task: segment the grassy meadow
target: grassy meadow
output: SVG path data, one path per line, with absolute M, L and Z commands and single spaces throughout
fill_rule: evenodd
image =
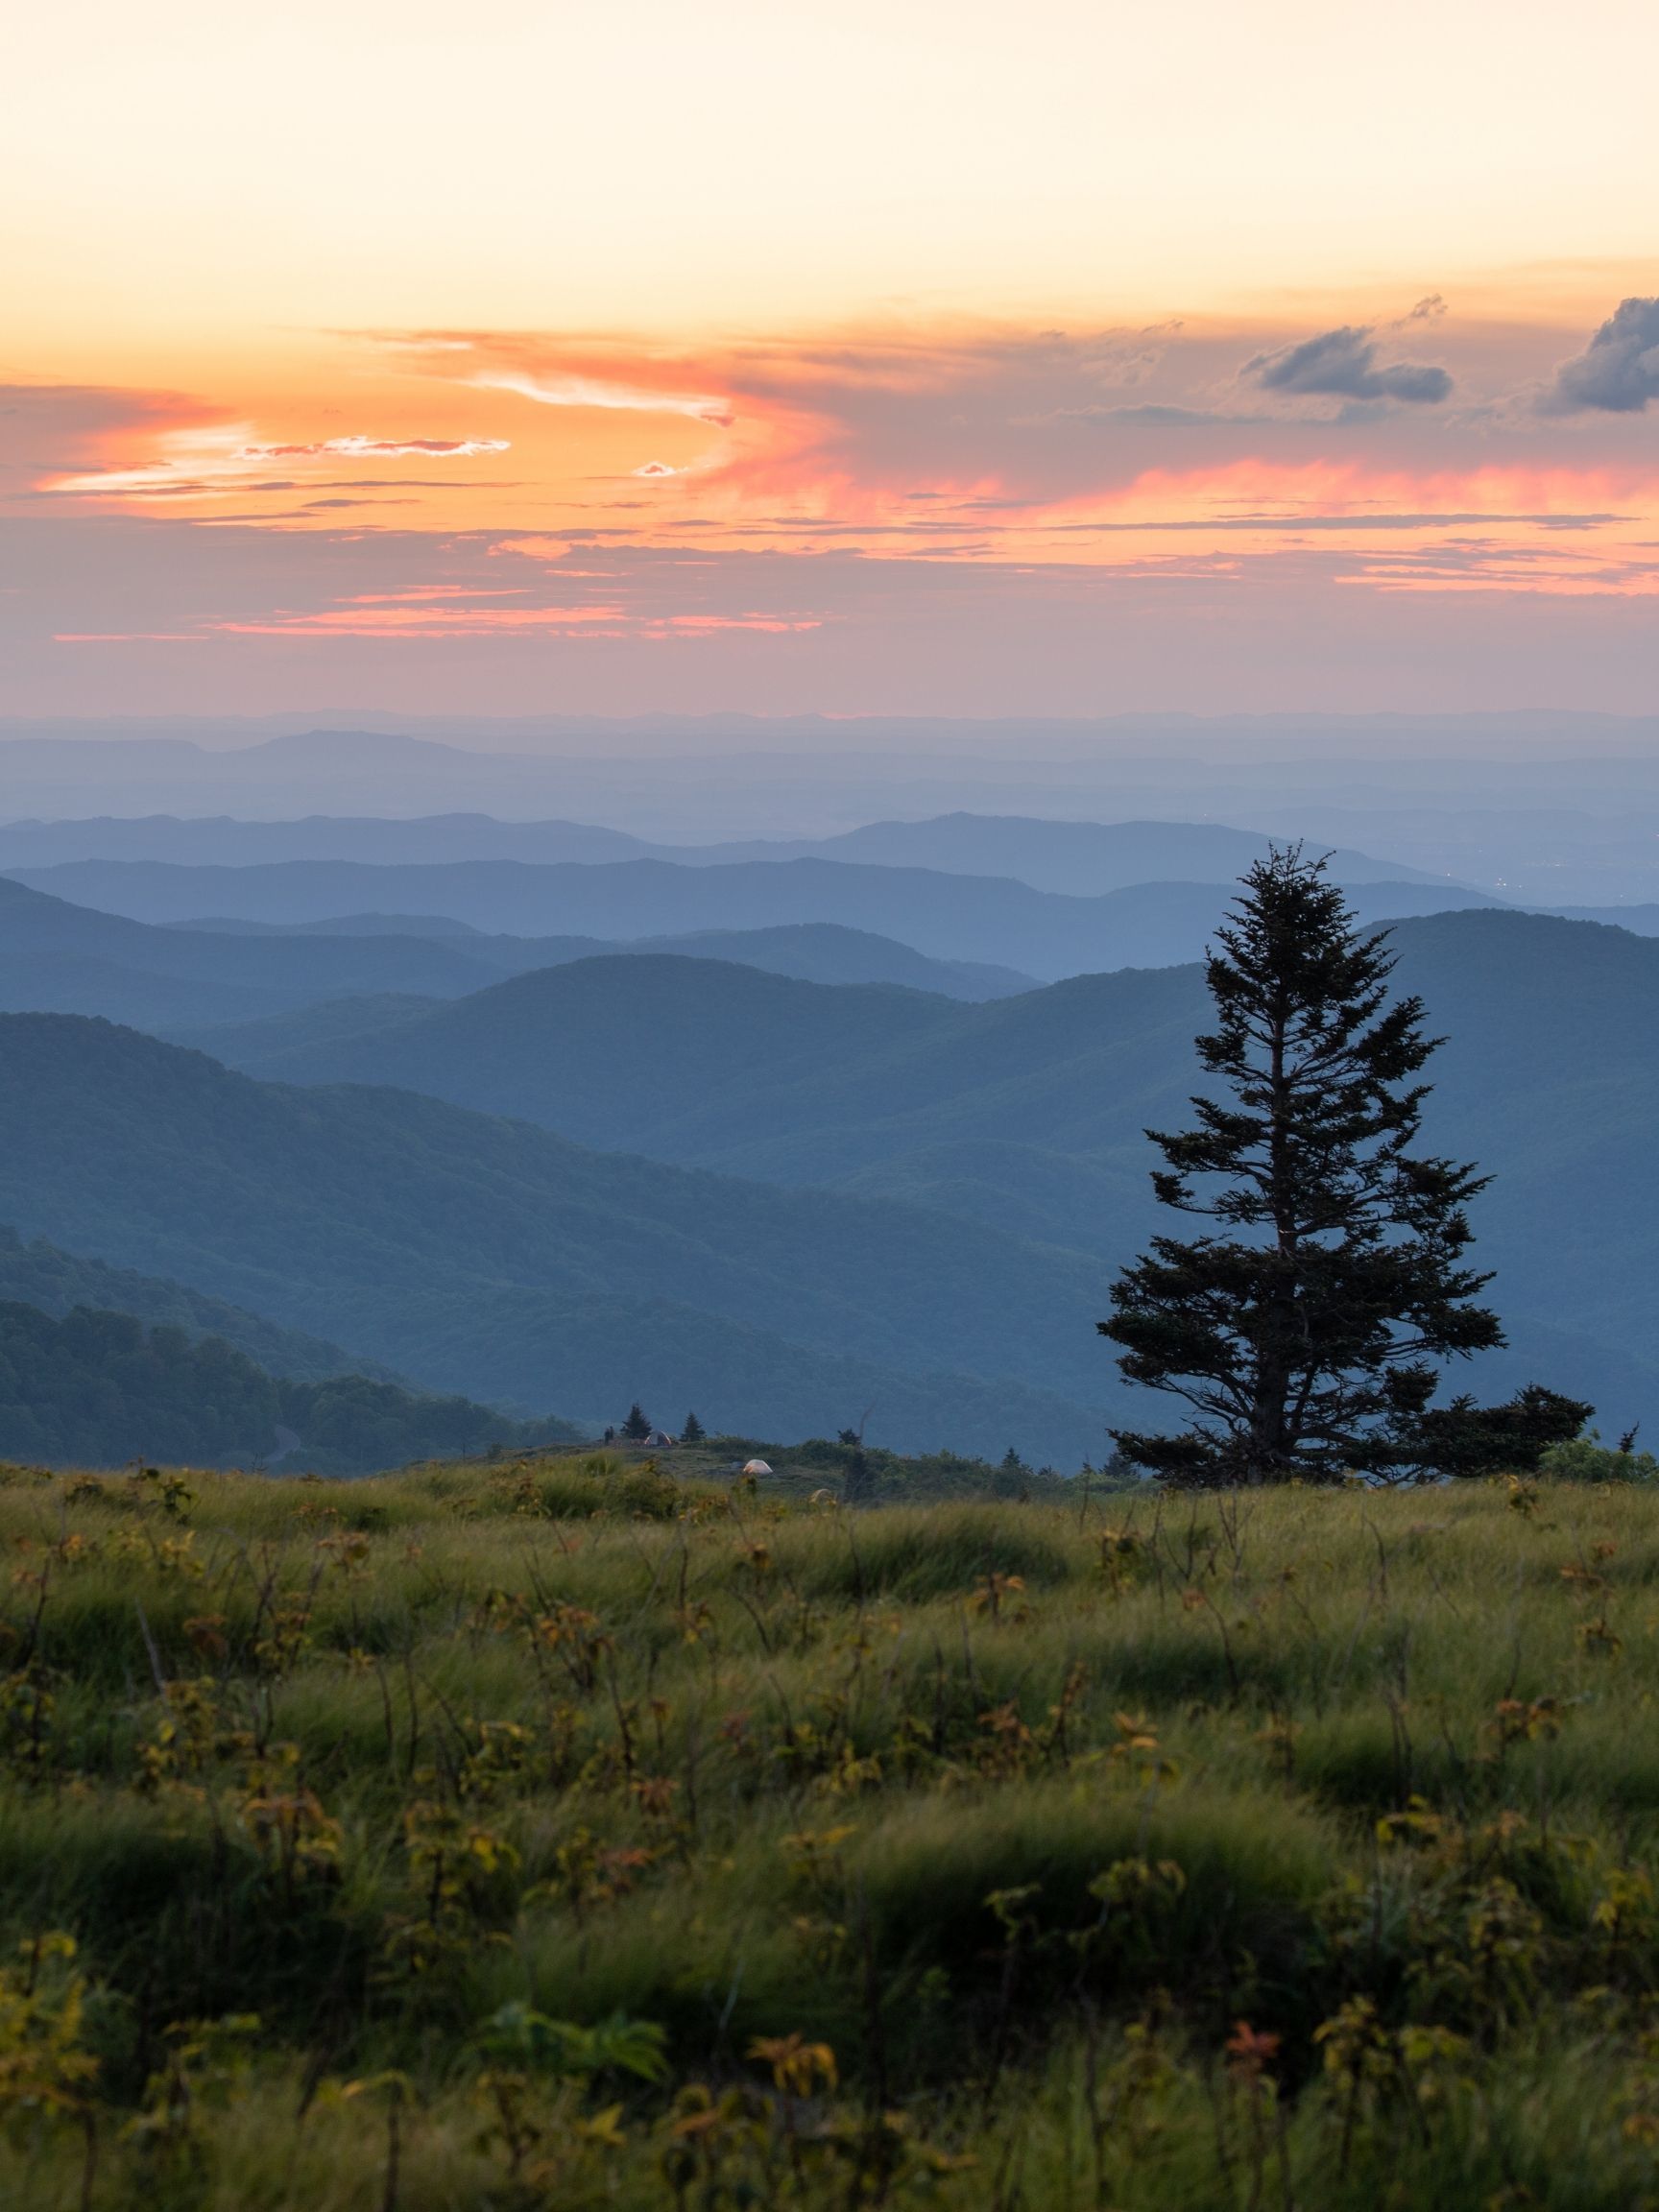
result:
M 834 1492 L 678 1479 L 653 1463 L 599 1454 L 432 1467 L 349 1484 L 164 1471 L 91 1478 L 5 1470 L 0 1521 L 0 2203 L 176 2212 L 440 2212 L 440 2208 L 906 2206 L 1450 2212 L 1659 2204 L 1659 1489 L 1580 1480 L 1183 1496 L 1091 1489 L 848 1511 Z

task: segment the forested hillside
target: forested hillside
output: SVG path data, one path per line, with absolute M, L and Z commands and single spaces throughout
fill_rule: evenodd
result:
M 113 1310 L 182 1332 L 191 1341 L 210 1335 L 230 1344 L 272 1374 L 308 1382 L 355 1372 L 397 1382 L 397 1375 L 360 1355 L 181 1285 L 63 1251 L 40 1238 L 26 1241 L 13 1229 L 0 1225 L 0 1300 L 30 1306 L 60 1319 L 78 1307 Z
M 1105 1270 L 1137 1250 L 1153 1225 L 1144 1128 L 1179 1121 L 1197 1076 L 1190 1040 L 1209 1016 L 1197 968 L 1092 975 L 977 1008 L 916 1000 L 898 1018 L 877 994 L 829 993 L 711 965 L 674 972 L 648 960 L 611 977 L 589 963 L 519 979 L 385 1033 L 251 1061 L 260 1071 L 297 1080 L 387 1081 L 537 1120 L 577 1139 L 728 1172 L 898 1198 L 1091 1254 Z M 1477 1204 L 1476 1226 L 1516 1349 L 1488 1362 L 1496 1382 L 1526 1381 L 1531 1368 L 1633 1419 L 1653 1385 L 1659 1294 L 1647 1259 L 1659 1238 L 1659 1196 L 1646 1164 L 1659 1095 L 1659 944 L 1608 926 L 1507 913 L 1461 913 L 1399 923 L 1400 984 L 1422 995 L 1445 1046 L 1434 1061 L 1428 1128 L 1434 1147 L 1479 1159 L 1495 1180 Z M 637 1054 L 649 1038 L 664 1079 L 641 1079 Z
M 1179 1121 L 1195 1078 L 1191 1040 L 1208 1016 L 1196 968 L 1093 975 L 979 1005 L 881 987 L 825 988 L 744 967 L 648 954 L 573 962 L 435 1004 L 396 995 L 302 1010 L 210 1040 L 263 1078 L 397 1087 L 325 1093 L 251 1085 L 99 1024 L 22 1022 L 7 1038 L 9 1155 L 0 1159 L 0 1220 L 345 1345 L 429 1386 L 603 1423 L 636 1396 L 709 1407 L 719 1422 L 777 1434 L 832 1432 L 873 1405 L 882 1440 L 1070 1460 L 1097 1451 L 1118 1382 L 1092 1331 L 1108 1281 L 1154 1227 L 1144 1130 Z M 1420 992 L 1448 1045 L 1435 1060 L 1430 1141 L 1492 1171 L 1475 1224 L 1512 1342 L 1468 1377 L 1500 1392 L 1544 1375 L 1624 1427 L 1658 1391 L 1659 1298 L 1647 1264 L 1659 1229 L 1645 1156 L 1659 1092 L 1659 945 L 1617 929 L 1506 913 L 1461 913 L 1397 925 L 1402 984 Z
M 313 1091 L 253 1083 L 205 1058 L 109 1025 L 53 1016 L 0 1018 L 0 1214 L 24 1229 L 350 1342 L 423 1383 L 521 1407 L 607 1419 L 637 1395 L 771 1434 L 832 1433 L 875 1406 L 878 1441 L 1000 1453 L 1012 1439 L 1044 1458 L 1098 1454 L 1115 1379 L 1092 1327 L 1101 1286 L 1094 1263 L 923 1209 L 719 1177 L 582 1149 L 536 1129 L 392 1091 Z
M 244 1466 L 278 1458 L 325 1474 L 351 1474 L 428 1458 L 571 1439 L 580 1433 L 562 1422 L 519 1423 L 461 1398 L 422 1396 L 356 1374 L 315 1382 L 273 1377 L 231 1345 L 211 1336 L 193 1341 L 179 1328 L 148 1328 L 130 1314 L 78 1308 L 60 1320 L 27 1305 L 0 1301 L 0 1459 L 98 1467 L 153 1459 Z

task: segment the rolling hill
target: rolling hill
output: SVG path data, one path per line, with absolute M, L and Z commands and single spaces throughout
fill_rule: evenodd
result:
M 521 938 L 491 934 L 447 917 L 366 914 L 299 923 L 252 922 L 218 917 L 194 920 L 180 926 L 225 935 L 410 936 L 448 939 L 475 960 L 511 974 L 590 956 L 669 953 L 690 957 L 726 960 L 812 981 L 831 983 L 891 983 L 972 1000 L 1008 996 L 1036 987 L 1036 978 L 997 966 L 931 959 L 891 939 L 834 924 L 798 924 L 744 930 L 717 930 L 613 941 L 589 937 Z
M 712 965 L 674 973 L 643 960 L 618 974 L 591 962 L 518 979 L 388 1030 L 253 1057 L 252 1066 L 293 1081 L 397 1082 L 481 1109 L 519 1114 L 586 1142 L 627 1147 L 685 1166 L 902 1200 L 1118 1263 L 1152 1227 L 1143 1128 L 1180 1118 L 1196 1078 L 1190 1040 L 1208 1013 L 1196 968 L 1084 976 L 991 1005 L 913 1000 L 898 1020 L 876 994 L 832 992 Z M 1659 943 L 1607 926 L 1517 914 L 1470 912 L 1405 922 L 1396 930 L 1403 984 L 1420 992 L 1446 1045 L 1436 1060 L 1429 1136 L 1436 1147 L 1479 1160 L 1497 1178 L 1476 1211 L 1481 1249 L 1520 1348 L 1561 1383 L 1640 1412 L 1659 1327 L 1659 1290 L 1648 1259 L 1659 1238 L 1659 1190 L 1650 1168 L 1650 1131 L 1659 1116 Z M 647 1039 L 666 1079 L 645 1080 L 631 1040 Z M 1566 1313 L 1576 1343 L 1560 1340 Z
M 444 998 L 476 990 L 502 971 L 461 950 L 458 940 L 404 937 L 227 936 L 214 932 L 156 926 L 47 896 L 0 876 L 0 1009 L 112 1016 L 144 1027 L 250 1019 L 332 997 L 396 991 Z
M 1011 1438 L 1046 1457 L 1097 1452 L 1115 1379 L 1093 1330 L 1102 1287 L 1094 1262 L 922 1208 L 718 1177 L 580 1148 L 537 1129 L 384 1089 L 301 1090 L 251 1081 L 206 1058 L 107 1023 L 50 1016 L 0 1017 L 0 1214 L 20 1228 L 362 1348 L 427 1386 L 533 1409 L 552 1404 L 580 1418 L 614 1419 L 629 1401 L 697 1406 L 706 1420 L 777 1435 L 830 1431 L 874 1406 L 873 1438 L 999 1452 Z M 647 1040 L 640 1043 L 640 1080 L 658 1080 Z
M 1032 988 L 1034 979 L 998 967 L 930 960 L 908 947 L 861 931 L 818 924 L 634 945 L 583 936 L 528 940 L 487 935 L 447 918 L 368 914 L 289 926 L 228 920 L 164 927 L 71 903 L 0 876 L 0 1010 L 62 1012 L 98 1016 L 162 1032 L 255 1020 L 344 997 L 451 998 L 474 991 L 499 976 L 604 953 L 665 950 L 729 959 L 826 982 L 888 982 L 976 1000 Z
M 1231 882 L 1144 882 L 1087 898 L 1042 891 L 1011 878 L 971 877 L 920 868 L 806 859 L 688 866 L 656 860 L 544 865 L 499 861 L 414 866 L 300 861 L 237 868 L 184 867 L 146 861 L 84 861 L 10 872 L 12 879 L 84 905 L 158 924 L 179 924 L 203 915 L 287 923 L 372 911 L 447 916 L 481 929 L 524 937 L 565 934 L 617 939 L 824 923 L 877 932 L 936 959 L 988 963 L 1045 979 L 1127 967 L 1172 965 L 1198 957 L 1236 891 Z M 1353 904 L 1366 922 L 1501 902 L 1453 885 L 1383 882 L 1355 887 Z

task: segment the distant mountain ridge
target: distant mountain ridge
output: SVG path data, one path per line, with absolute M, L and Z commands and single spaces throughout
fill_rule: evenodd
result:
M 410 918 L 412 933 L 373 926 L 382 917 L 363 917 L 337 937 L 308 925 L 161 926 L 77 905 L 0 876 L 0 1009 L 98 1015 L 157 1031 L 251 1021 L 346 996 L 460 997 L 508 974 L 596 954 L 626 953 L 635 948 L 586 936 L 529 940 L 487 936 L 459 923 Z M 1034 979 L 984 964 L 931 961 L 907 947 L 864 932 L 810 926 L 720 936 L 719 955 L 825 981 L 888 981 L 976 999 L 1030 988 Z
M 323 729 L 302 715 L 10 720 L 0 726 L 0 809 L 12 816 L 228 814 L 263 819 L 484 810 L 500 817 L 625 823 L 630 830 L 672 841 L 840 830 L 878 815 L 938 815 L 959 808 L 1019 816 L 1189 818 L 1196 805 L 1211 819 L 1292 831 L 1305 824 L 1340 846 L 1355 834 L 1328 806 L 1362 826 L 1380 806 L 1488 807 L 1493 802 L 1548 812 L 1592 804 L 1617 818 L 1659 805 L 1659 720 L 1578 710 L 1498 713 L 1217 715 L 1148 713 L 1089 717 L 598 715 L 354 717 Z M 1390 849 L 1400 860 L 1470 878 L 1433 838 Z M 1471 879 L 1496 889 L 1515 878 L 1506 832 Z M 1581 874 L 1557 898 L 1583 902 L 1597 895 Z
M 586 937 L 520 938 L 488 933 L 450 918 L 363 915 L 335 920 L 285 924 L 241 923 L 221 918 L 179 926 L 221 934 L 391 936 L 412 934 L 457 941 L 466 954 L 511 974 L 592 956 L 662 954 L 727 961 L 822 983 L 889 983 L 972 1000 L 1002 997 L 1037 987 L 1037 978 L 993 964 L 934 959 L 892 939 L 841 925 L 811 922 L 740 930 L 711 930 L 617 940 Z
M 811 858 L 1012 878 L 1041 889 L 1086 897 L 1150 881 L 1233 881 L 1266 852 L 1271 839 L 1263 832 L 1216 824 L 1137 820 L 1099 823 L 958 812 L 924 821 L 879 821 L 827 837 L 693 843 L 659 843 L 614 830 L 566 821 L 505 822 L 478 813 L 409 819 L 312 817 L 293 822 L 158 817 L 0 824 L 0 870 L 25 870 L 87 860 L 144 860 L 175 865 L 224 867 L 330 860 L 380 866 L 438 865 L 473 860 L 511 860 L 540 865 L 654 859 L 690 866 Z M 1332 874 L 1341 882 L 1410 881 L 1448 883 L 1452 879 L 1340 847 L 1331 854 Z
M 1133 965 L 1172 965 L 1196 957 L 1237 891 L 1232 882 L 1144 883 L 1086 898 L 1037 890 L 1013 878 L 967 877 L 937 870 L 812 859 L 687 866 L 657 860 L 540 865 L 509 860 L 410 866 L 300 861 L 234 868 L 190 868 L 152 862 L 79 862 L 10 872 L 12 879 L 57 897 L 158 924 L 179 924 L 203 915 L 288 923 L 370 911 L 440 914 L 514 936 L 580 935 L 611 939 L 825 923 L 876 932 L 935 959 L 987 963 L 1046 979 Z M 1490 895 L 1435 884 L 1370 882 L 1351 889 L 1355 908 L 1365 922 L 1463 906 L 1500 906 Z

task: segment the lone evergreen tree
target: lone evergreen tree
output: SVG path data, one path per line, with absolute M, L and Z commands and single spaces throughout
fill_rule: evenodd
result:
M 1389 997 L 1386 933 L 1360 935 L 1341 891 L 1294 845 L 1255 865 L 1207 963 L 1217 1026 L 1195 1041 L 1201 1063 L 1223 1095 L 1193 1098 L 1198 1126 L 1177 1134 L 1148 1131 L 1166 1162 L 1152 1177 L 1161 1203 L 1217 1225 L 1190 1242 L 1162 1235 L 1113 1288 L 1113 1317 L 1099 1324 L 1128 1379 L 1185 1399 L 1194 1418 L 1174 1436 L 1112 1431 L 1126 1458 L 1166 1479 L 1197 1485 L 1339 1478 L 1351 1470 L 1390 1476 L 1437 1465 L 1458 1473 L 1507 1429 L 1465 1400 L 1430 1413 L 1439 1360 L 1504 1343 L 1497 1315 L 1475 1300 L 1490 1278 L 1467 1266 L 1467 1203 L 1486 1183 L 1474 1167 L 1415 1151 L 1427 1085 L 1414 1080 L 1440 1041 L 1425 1036 L 1420 999 Z M 1590 1409 L 1533 1387 L 1520 1429 L 1574 1434 Z
M 681 1441 L 685 1444 L 694 1444 L 704 1441 L 707 1433 L 694 1411 L 688 1411 L 681 1434 Z
M 643 1411 L 637 1401 L 631 1407 L 621 1428 L 622 1436 L 634 1442 L 641 1442 L 651 1433 L 652 1424 Z

